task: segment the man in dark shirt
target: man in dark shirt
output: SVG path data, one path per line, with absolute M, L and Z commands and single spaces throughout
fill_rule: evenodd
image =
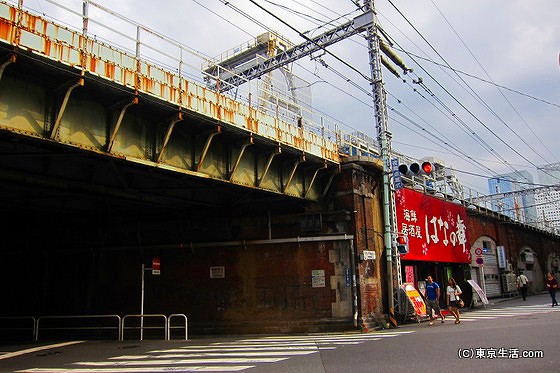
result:
M 434 321 L 433 320 L 439 315 L 443 321 L 440 322 L 444 323 L 445 318 L 442 313 L 439 304 L 440 292 L 440 288 L 438 284 L 434 282 L 431 276 L 428 276 L 426 280 L 427 282 L 425 289 L 426 289 L 426 298 L 427 314 L 429 315 L 430 319 L 429 325 L 433 325 Z M 434 318 L 433 312 L 436 316 Z

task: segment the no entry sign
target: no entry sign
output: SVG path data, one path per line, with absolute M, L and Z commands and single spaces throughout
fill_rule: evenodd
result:
M 160 264 L 160 259 L 156 257 L 152 261 L 152 274 L 155 275 L 159 275 L 160 273 L 160 268 L 161 262 Z

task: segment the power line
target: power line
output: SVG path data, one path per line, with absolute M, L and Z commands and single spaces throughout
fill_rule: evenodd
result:
M 490 81 L 492 81 L 491 77 L 487 71 L 482 65 L 471 50 L 448 20 L 443 13 L 437 6 L 433 0 L 430 0 L 434 6 L 465 48 L 473 58 L 482 70 L 486 75 Z M 552 154 L 552 153 L 537 136 L 533 130 L 528 124 L 515 107 L 507 98 L 499 88 L 498 91 L 511 108 L 525 125 L 525 127 L 530 130 L 534 137 L 538 139 L 542 146 Z M 494 110 L 487 106 L 490 111 L 520 140 L 530 149 L 537 155 L 543 159 L 547 163 L 552 163 L 543 156 L 538 152 L 529 144 L 515 131 L 504 121 L 496 114 Z
M 456 68 L 439 63 L 429 58 L 423 57 L 406 50 L 402 49 L 398 45 L 394 48 L 400 52 L 401 52 L 414 57 L 414 58 L 422 60 L 433 64 L 439 67 L 450 70 L 458 74 L 461 74 L 474 79 L 488 84 L 511 92 L 528 98 L 556 108 L 560 109 L 560 105 L 534 96 L 520 91 L 494 82 L 466 72 Z
M 528 159 L 516 149 L 513 147 L 506 141 L 495 133 L 495 131 L 491 129 L 479 118 L 459 100 L 455 96 L 427 71 L 423 67 L 419 65 L 425 73 L 429 75 L 436 83 L 441 88 L 458 104 L 480 124 L 496 138 L 520 157 L 535 167 L 538 167 L 532 161 Z M 462 125 L 470 131 L 479 141 L 482 144 L 492 153 L 503 162 L 503 164 L 511 168 L 514 172 L 519 173 L 519 171 L 512 166 L 508 161 L 484 140 L 469 126 L 465 122 L 461 121 Z M 422 39 L 436 54 L 444 63 L 450 66 L 446 60 L 420 32 L 391 0 L 387 0 L 403 18 Z M 468 84 L 467 82 L 458 75 L 461 80 L 479 100 L 481 102 L 487 107 L 489 107 Z

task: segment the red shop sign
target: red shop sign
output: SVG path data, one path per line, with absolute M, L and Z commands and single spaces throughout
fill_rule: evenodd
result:
M 395 192 L 395 196 L 397 220 L 397 232 L 408 235 L 409 253 L 400 256 L 402 260 L 409 260 L 466 263 L 471 263 L 470 249 L 467 238 L 466 225 L 466 210 L 464 206 L 442 200 L 407 188 L 403 188 Z

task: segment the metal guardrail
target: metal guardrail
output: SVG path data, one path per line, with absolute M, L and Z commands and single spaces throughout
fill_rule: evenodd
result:
M 168 341 L 168 319 L 165 315 L 161 314 L 129 314 L 131 315 L 126 315 L 122 318 L 120 338 L 121 341 L 124 340 L 124 334 L 125 330 L 129 329 L 133 329 L 140 330 L 140 340 L 143 340 L 143 336 L 144 330 L 149 329 L 163 329 L 164 333 L 164 339 Z M 144 326 L 144 318 L 163 318 L 164 323 L 163 327 L 157 326 Z M 140 318 L 140 326 L 132 326 L 128 327 L 124 324 L 126 324 L 126 319 L 131 318 Z
M 17 332 L 26 331 L 30 332 L 33 341 L 39 341 L 39 331 L 46 332 L 51 331 L 110 330 L 117 331 L 118 341 L 124 340 L 124 335 L 125 329 L 130 330 L 135 329 L 140 330 L 141 341 L 143 337 L 144 330 L 151 329 L 160 329 L 164 331 L 164 340 L 170 340 L 174 329 L 180 329 L 184 330 L 184 340 L 188 340 L 188 320 L 186 314 L 172 314 L 168 316 L 161 314 L 143 314 L 126 315 L 122 318 L 118 315 L 68 315 L 42 316 L 38 318 L 31 316 L 10 316 L 0 317 L 0 331 L 7 332 Z M 144 318 L 163 318 L 163 326 L 144 326 Z M 140 318 L 140 326 L 126 326 L 125 321 L 130 318 Z M 184 320 L 184 324 L 173 324 L 173 320 L 179 318 Z M 108 320 L 113 323 L 112 319 L 116 320 L 116 325 L 107 324 L 101 321 Z M 47 320 L 54 321 L 53 323 L 45 325 Z
M 38 342 L 39 336 L 39 331 L 58 330 L 116 330 L 118 334 L 118 338 L 120 341 L 122 337 L 121 332 L 122 332 L 121 323 L 121 316 L 114 314 L 116 315 L 81 315 L 59 316 L 42 316 L 37 319 L 35 329 L 34 336 L 35 336 L 34 340 Z M 69 325 L 66 323 L 70 320 L 79 320 L 83 321 L 88 320 L 106 320 L 109 319 L 117 319 L 117 325 L 115 326 L 100 325 L 99 323 L 93 323 L 95 324 L 88 323 L 77 325 Z M 63 325 L 58 325 L 46 327 L 41 327 L 41 320 L 55 320 L 62 321 Z
M 31 316 L 8 316 L 6 317 L 0 317 L 0 331 L 5 332 L 26 331 L 30 331 L 32 335 L 32 340 L 36 340 L 36 329 L 37 321 L 35 317 Z M 30 327 L 25 326 L 26 322 L 32 322 Z M 4 325 L 4 321 L 8 322 L 9 324 Z M 18 321 L 24 322 L 19 324 Z
M 172 329 L 184 329 L 185 335 L 185 340 L 188 340 L 188 323 L 187 316 L 183 314 L 173 314 L 168 316 L 168 325 L 167 340 L 171 340 L 172 338 Z M 184 326 L 173 326 L 171 321 L 175 318 L 179 318 L 179 317 L 184 319 Z

